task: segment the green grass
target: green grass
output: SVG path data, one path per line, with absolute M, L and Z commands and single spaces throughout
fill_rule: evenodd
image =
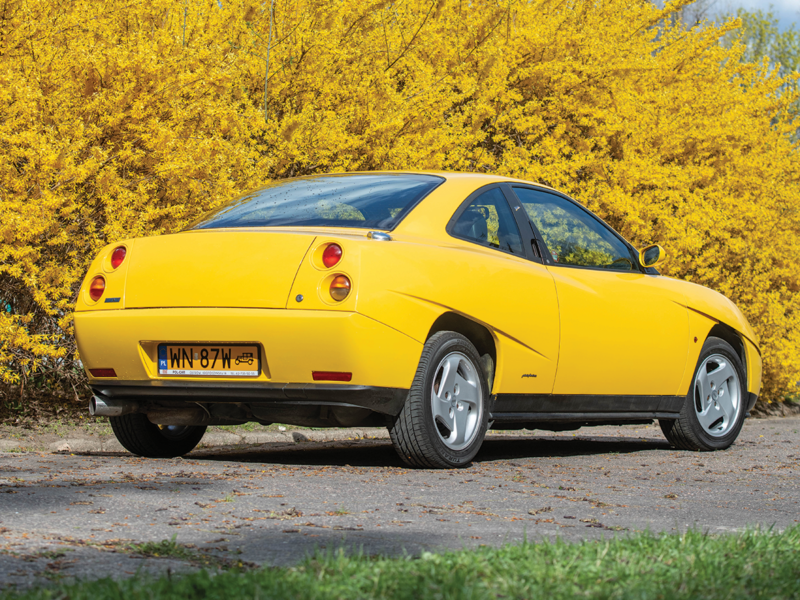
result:
M 120 549 L 135 555 L 151 558 L 169 558 L 184 561 L 198 567 L 213 568 L 217 570 L 237 569 L 243 564 L 237 559 L 222 558 L 212 554 L 201 552 L 194 548 L 176 542 L 177 533 L 171 539 L 158 542 L 149 542 L 123 545 Z
M 190 561 L 196 558 L 197 553 L 176 542 L 177 535 L 173 535 L 170 540 L 164 540 L 160 542 L 147 542 L 139 544 L 129 544 L 128 549 L 137 554 L 150 557 L 177 558 L 175 559 Z
M 526 543 L 519 545 L 400 558 L 349 557 L 341 553 L 319 554 L 296 567 L 263 569 L 244 572 L 230 571 L 214 574 L 204 571 L 190 575 L 156 580 L 136 577 L 115 582 L 109 579 L 72 585 L 60 583 L 17 596 L 6 595 L 2 598 L 61 598 L 95 600 L 123 598 L 127 600 L 200 598 L 211 599 L 236 599 L 387 598 L 415 600 L 426 598 L 480 599 L 487 598 L 541 598 L 557 600 L 569 598 L 638 599 L 703 599 L 800 598 L 800 526 L 781 533 L 754 531 L 739 534 L 712 536 L 693 530 L 684 535 L 655 535 L 647 533 L 607 541 Z

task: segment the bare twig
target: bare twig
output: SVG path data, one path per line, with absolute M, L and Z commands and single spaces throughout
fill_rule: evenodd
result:
M 183 22 L 182 33 L 182 46 L 185 47 L 186 45 L 186 24 L 188 12 L 188 0 L 186 0 L 184 8 Z
M 270 54 L 273 29 L 274 0 L 271 0 L 269 12 L 270 17 L 269 32 L 266 57 L 266 69 L 264 85 L 264 110 L 265 124 L 268 124 L 268 90 L 269 74 Z
M 402 51 L 394 61 L 385 69 L 388 70 L 394 66 L 405 54 L 410 48 L 419 33 L 426 23 L 431 13 L 438 2 L 438 0 L 434 0 L 431 4 L 427 13 L 423 21 L 417 29 L 411 39 Z

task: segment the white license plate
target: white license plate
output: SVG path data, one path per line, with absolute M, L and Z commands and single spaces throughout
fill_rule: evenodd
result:
M 160 344 L 158 348 L 158 374 L 169 376 L 203 376 L 226 377 L 257 377 L 260 372 L 260 366 L 259 347 L 254 345 L 198 344 Z

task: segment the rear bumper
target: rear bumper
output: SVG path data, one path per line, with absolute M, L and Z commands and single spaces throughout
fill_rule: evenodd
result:
M 421 356 L 422 344 L 407 335 L 355 312 L 312 310 L 189 308 L 137 309 L 75 312 L 75 332 L 81 359 L 87 369 L 96 368 L 114 368 L 117 378 L 90 378 L 90 385 L 96 388 L 136 386 L 173 390 L 167 394 L 179 393 L 182 387 L 188 395 L 203 394 L 202 390 L 225 390 L 226 398 L 238 393 L 265 394 L 276 399 L 303 400 L 318 393 L 339 393 L 343 386 L 326 386 L 313 382 L 312 371 L 352 372 L 351 393 L 368 388 L 409 389 Z M 190 343 L 247 343 L 259 346 L 262 369 L 257 378 L 159 376 L 157 366 L 158 344 L 165 342 Z
M 268 407 L 293 406 L 323 406 L 357 408 L 365 408 L 381 414 L 396 416 L 401 410 L 408 391 L 403 389 L 353 385 L 321 384 L 293 384 L 271 383 L 256 384 L 239 382 L 223 385 L 217 383 L 169 381 L 137 382 L 124 381 L 99 383 L 95 381 L 91 386 L 94 393 L 108 399 L 146 403 L 152 403 L 164 406 L 179 404 L 189 401 L 195 403 L 243 403 Z

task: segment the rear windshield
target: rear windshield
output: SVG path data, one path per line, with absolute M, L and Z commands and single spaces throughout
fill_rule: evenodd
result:
M 190 229 L 207 229 L 276 226 L 331 226 L 391 230 L 410 212 L 418 202 L 444 181 L 441 177 L 417 174 L 359 174 L 355 175 L 324 175 L 280 180 L 246 194 L 223 205 L 194 224 Z

